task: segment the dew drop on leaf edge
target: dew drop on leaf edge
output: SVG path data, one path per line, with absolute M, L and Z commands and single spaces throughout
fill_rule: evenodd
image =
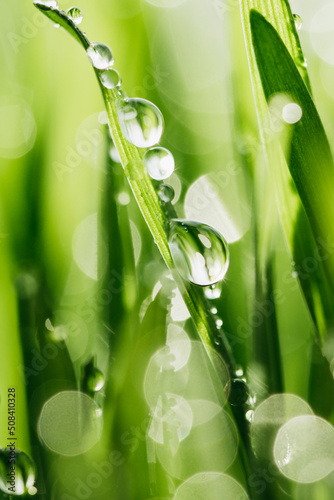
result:
M 175 167 L 175 163 L 174 158 L 171 152 L 165 148 L 159 147 L 155 147 L 148 150 L 145 154 L 143 158 L 148 172 L 151 178 L 158 180 L 163 180 L 171 176 L 173 172 Z
M 164 126 L 163 117 L 160 110 L 152 103 L 146 99 L 138 98 L 130 98 L 128 99 L 119 99 L 117 102 L 117 111 L 120 124 L 124 137 L 132 144 L 139 148 L 150 148 L 159 143 L 162 135 Z
M 79 25 L 82 22 L 83 18 L 83 14 L 81 9 L 77 7 L 72 7 L 68 9 L 67 12 L 68 17 L 72 20 L 75 25 Z
M 7 481 L 11 480 L 11 474 L 13 471 L 11 468 L 11 464 L 15 464 L 15 469 L 12 480 L 15 482 L 15 496 L 19 496 L 27 494 L 34 484 L 35 478 L 35 469 L 32 461 L 27 454 L 19 450 L 11 451 L 7 448 L 2 448 L 0 451 L 0 490 L 7 494 L 14 494 L 9 489 L 12 485 Z M 10 461 L 14 459 L 14 463 Z
M 113 58 L 112 53 L 109 47 L 105 44 L 97 42 L 92 42 L 86 51 L 88 56 L 91 61 L 92 65 L 97 69 L 104 70 L 108 69 L 112 66 L 114 62 Z
M 180 219 L 173 219 L 169 222 L 168 231 L 168 243 L 175 266 L 182 277 L 196 285 L 205 287 L 213 285 L 223 280 L 228 269 L 230 256 L 227 243 L 221 234 L 211 227 L 205 224 L 193 221 L 189 221 Z
M 102 84 L 105 88 L 112 89 L 113 89 L 120 86 L 121 84 L 121 78 L 117 70 L 113 69 L 108 69 L 103 71 L 102 71 L 100 75 L 100 80 Z

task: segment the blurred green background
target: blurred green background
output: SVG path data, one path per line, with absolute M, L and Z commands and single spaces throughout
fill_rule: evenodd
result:
M 15 385 L 17 391 L 17 446 L 33 458 L 37 468 L 37 495 L 47 499 L 104 498 L 122 499 L 171 498 L 180 482 L 147 458 L 145 435 L 150 414 L 143 395 L 144 372 L 151 355 L 166 342 L 166 323 L 175 322 L 185 329 L 191 339 L 197 339 L 195 330 L 177 295 L 171 307 L 170 285 L 161 258 L 144 223 L 120 167 L 109 158 L 110 143 L 101 116 L 103 102 L 86 54 L 67 34 L 53 26 L 28 0 L 1 1 L 0 8 L 0 177 L 0 285 L 1 447 L 6 446 L 7 388 Z M 102 41 L 110 46 L 127 95 L 149 99 L 161 109 L 165 120 L 165 130 L 161 144 L 173 152 L 177 167 L 168 182 L 175 188 L 174 204 L 180 217 L 203 220 L 220 230 L 230 244 L 231 264 L 220 298 L 213 301 L 240 366 L 259 402 L 274 392 L 294 393 L 308 401 L 315 413 L 334 423 L 333 380 L 327 364 L 315 342 L 315 331 L 291 263 L 269 191 L 259 191 L 256 176 L 260 144 L 237 0 L 80 0 L 85 19 L 80 26 L 90 40 Z M 104 431 L 97 445 L 87 453 L 70 459 L 53 453 L 40 443 L 37 426 L 42 404 L 60 391 L 84 389 L 94 364 L 103 374 L 105 387 L 93 397 L 104 413 Z M 334 3 L 293 0 L 290 7 L 304 19 L 300 35 L 307 59 L 315 100 L 330 140 L 333 136 L 334 92 L 332 83 L 334 76 Z M 264 214 L 272 210 L 270 252 L 273 256 L 272 300 L 258 302 L 255 228 L 263 223 L 254 217 L 259 208 Z M 271 306 L 276 308 L 275 319 L 279 346 L 275 360 L 269 359 L 259 331 L 270 315 Z M 108 459 L 113 449 L 121 454 L 114 457 L 115 474 L 108 474 L 98 486 L 86 486 L 85 477 Z M 247 481 L 240 454 L 230 473 L 246 487 Z M 151 293 L 159 280 L 169 293 Z M 323 498 L 330 498 L 331 487 L 324 486 Z M 59 7 L 66 10 L 73 2 L 61 1 Z M 58 429 L 61 423 L 55 418 L 51 426 Z

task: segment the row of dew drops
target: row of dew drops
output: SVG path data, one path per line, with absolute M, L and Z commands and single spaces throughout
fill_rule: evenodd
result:
M 163 181 L 171 176 L 175 167 L 174 157 L 170 151 L 158 145 L 164 129 L 164 120 L 161 112 L 154 104 L 145 99 L 139 98 L 128 98 L 121 88 L 121 78 L 117 70 L 113 68 L 114 61 L 111 50 L 107 45 L 97 42 L 91 42 L 87 50 L 87 54 L 93 66 L 99 73 L 100 82 L 105 88 L 117 90 L 119 98 L 116 104 L 119 121 L 122 132 L 126 140 L 138 148 L 146 149 L 143 159 L 150 177 L 156 181 Z M 227 243 L 222 235 L 209 226 L 198 222 L 176 219 L 171 219 L 168 224 L 167 229 L 168 242 L 175 266 L 183 278 L 197 285 L 204 287 L 213 287 L 224 279 L 229 266 L 229 251 Z M 174 189 L 168 184 L 161 183 L 158 189 L 158 195 L 162 206 L 174 199 Z M 73 7 L 67 11 L 67 15 L 75 25 L 81 24 L 83 17 L 82 11 L 77 7 Z M 59 9 L 56 0 L 37 0 L 35 4 L 43 5 L 53 9 Z

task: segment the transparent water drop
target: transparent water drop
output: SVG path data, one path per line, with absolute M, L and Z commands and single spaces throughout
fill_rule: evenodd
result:
M 293 14 L 293 17 L 297 31 L 301 29 L 303 22 L 302 23 L 302 18 L 297 14 Z
M 95 368 L 91 370 L 87 379 L 87 386 L 88 390 L 92 392 L 96 392 L 100 391 L 103 387 L 105 382 L 104 376 L 100 369 Z
M 23 452 L 19 450 L 12 451 L 6 448 L 0 449 L 0 490 L 5 493 L 10 495 L 17 496 L 25 495 L 33 485 L 35 480 L 35 469 L 32 460 Z M 9 490 L 9 488 L 14 488 L 14 491 Z
M 244 405 L 247 401 L 249 396 L 249 391 L 245 380 L 241 379 L 233 379 L 231 382 L 230 392 L 229 399 L 229 403 L 234 406 L 240 406 Z
M 216 315 L 218 311 L 217 308 L 213 307 L 211 310 L 211 313 L 215 315 L 215 313 Z
M 114 62 L 112 54 L 110 48 L 105 44 L 97 42 L 92 42 L 86 51 L 89 58 L 94 67 L 101 70 L 105 70 L 110 68 Z
M 252 423 L 254 416 L 254 410 L 248 410 L 245 415 L 246 420 L 251 423 Z
M 113 69 L 106 69 L 100 74 L 100 78 L 101 82 L 104 87 L 109 89 L 113 89 L 120 86 L 121 84 L 121 78 L 117 70 Z
M 60 24 L 56 23 L 52 26 L 55 26 L 53 27 L 57 29 L 60 28 Z
M 226 274 L 229 264 L 229 251 L 228 246 L 224 238 L 216 231 L 208 225 L 192 221 L 177 219 L 172 219 L 169 224 L 168 233 L 168 242 L 175 266 L 183 278 L 199 286 L 209 286 L 222 281 Z
M 218 284 L 205 288 L 205 295 L 207 299 L 212 300 L 218 299 L 221 295 L 222 290 L 220 285 Z
M 295 416 L 284 425 L 278 431 L 274 446 L 274 456 L 275 462 L 282 474 L 294 481 L 302 483 L 312 483 L 321 480 L 334 470 L 334 428 L 330 423 L 319 417 L 312 415 Z
M 39 5 L 48 7 L 52 9 L 59 9 L 58 4 L 56 0 L 35 0 L 33 3 L 38 6 Z
M 156 180 L 163 180 L 171 176 L 173 172 L 175 167 L 175 163 L 174 158 L 171 152 L 165 148 L 159 147 L 155 147 L 147 151 L 144 156 L 144 161 L 148 172 L 151 177 Z
M 121 128 L 126 139 L 131 143 L 140 148 L 149 148 L 155 145 L 160 141 L 164 129 L 163 117 L 159 109 L 154 104 L 147 100 L 139 98 L 133 98 L 128 100 L 120 99 L 117 103 L 117 110 Z
M 70 19 L 72 20 L 75 25 L 79 25 L 82 22 L 83 18 L 83 14 L 81 9 L 77 7 L 72 7 L 67 10 L 67 14 Z
M 175 194 L 173 187 L 168 184 L 161 184 L 158 191 L 158 195 L 160 199 L 163 203 L 167 203 L 172 202 L 173 199 Z

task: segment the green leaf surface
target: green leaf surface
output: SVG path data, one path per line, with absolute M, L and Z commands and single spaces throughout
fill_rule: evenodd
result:
M 120 97 L 118 89 L 108 89 L 101 85 L 99 76 L 100 72 L 94 68 L 102 93 L 109 120 L 110 131 L 116 148 L 120 156 L 121 162 L 133 193 L 144 218 L 151 232 L 157 246 L 166 264 L 172 273 L 186 305 L 193 319 L 204 345 L 215 346 L 214 336 L 219 334 L 216 328 L 214 317 L 206 312 L 210 309 L 206 304 L 202 290 L 195 286 L 186 284 L 181 278 L 175 269 L 169 248 L 165 229 L 167 218 L 160 206 L 157 194 L 142 159 L 143 151 L 138 149 L 124 138 L 119 122 L 116 106 L 117 101 Z M 61 26 L 82 45 L 86 51 L 89 46 L 89 40 L 63 11 L 53 9 L 35 1 L 35 6 L 39 9 L 51 20 Z M 233 356 L 227 341 L 223 339 L 223 343 L 220 348 L 222 354 L 232 371 L 234 370 Z
M 310 88 L 306 67 L 294 21 L 288 2 L 284 0 L 271 0 L 265 3 L 259 0 L 240 0 L 243 27 L 257 113 L 267 168 L 275 188 L 277 202 L 286 239 L 310 313 L 320 337 L 325 338 L 334 323 L 333 298 L 330 286 L 333 282 L 333 246 L 331 239 L 333 234 L 329 214 L 333 209 L 329 194 L 333 188 L 333 163 L 327 139 L 310 93 Z M 303 113 L 302 120 L 295 126 L 287 125 L 283 133 L 278 134 L 270 124 L 268 101 L 277 93 L 284 94 L 301 106 Z M 326 172 L 323 177 L 323 168 Z

